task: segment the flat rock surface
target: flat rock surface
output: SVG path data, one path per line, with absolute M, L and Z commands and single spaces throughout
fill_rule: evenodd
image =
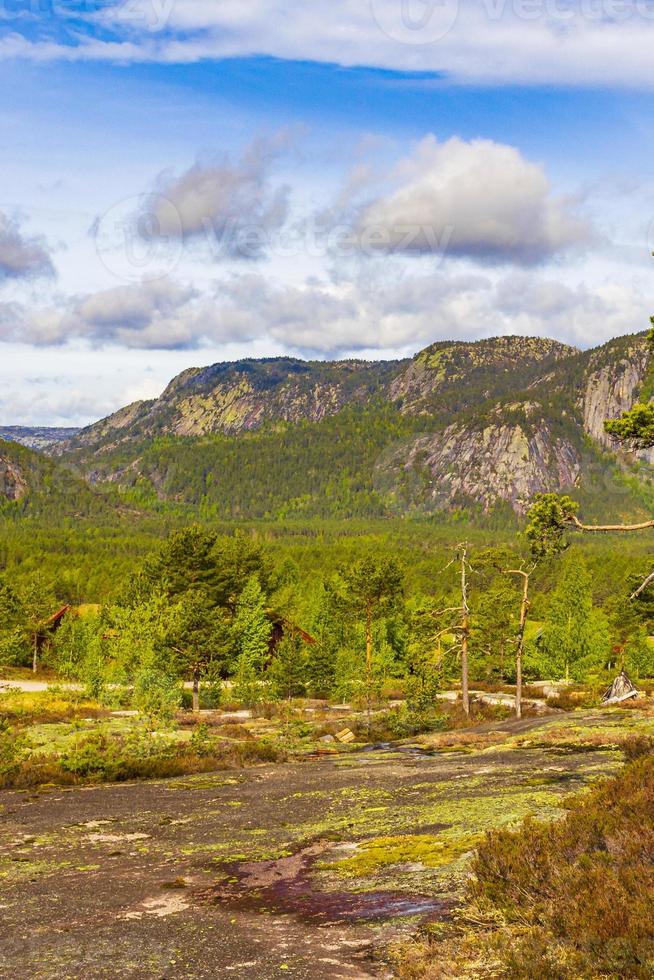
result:
M 74 788 L 44 787 L 37 791 L 0 792 L 0 978 L 160 980 L 164 978 L 249 977 L 265 979 L 287 975 L 308 980 L 393 976 L 386 956 L 389 942 L 413 933 L 423 921 L 447 916 L 460 895 L 467 872 L 466 844 L 490 827 L 512 823 L 533 812 L 546 819 L 560 816 L 563 797 L 620 764 L 617 753 L 598 748 L 593 752 L 534 745 L 430 753 L 419 747 L 386 748 L 299 762 L 159 781 Z M 413 849 L 395 865 L 371 861 L 353 874 L 342 872 L 369 842 L 411 835 Z M 440 866 L 424 858 L 422 843 L 442 840 L 453 852 Z M 535 739 L 534 722 L 515 729 Z

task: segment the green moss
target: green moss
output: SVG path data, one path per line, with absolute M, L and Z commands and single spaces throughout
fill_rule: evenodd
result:
M 452 839 L 431 835 L 381 836 L 361 843 L 356 855 L 334 863 L 325 862 L 320 866 L 347 877 L 362 877 L 371 875 L 388 866 L 404 864 L 418 864 L 428 868 L 439 868 L 450 864 L 475 848 L 481 836 L 476 835 Z

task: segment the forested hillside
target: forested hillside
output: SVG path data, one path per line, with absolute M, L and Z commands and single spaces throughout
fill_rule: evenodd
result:
M 63 466 L 18 443 L 0 440 L 0 513 L 9 519 L 27 516 L 45 516 L 53 521 L 62 516 L 97 517 L 111 513 L 114 509 L 106 496 L 94 491 Z
M 61 462 L 95 486 L 116 487 L 130 506 L 158 510 L 172 506 L 192 507 L 201 517 L 221 520 L 434 515 L 450 520 L 463 512 L 490 524 L 509 523 L 524 513 L 535 493 L 574 489 L 592 514 L 610 497 L 621 516 L 640 516 L 649 504 L 651 452 L 629 456 L 604 430 L 603 422 L 626 411 L 648 383 L 650 356 L 643 334 L 614 340 L 598 349 L 580 352 L 550 339 L 503 337 L 471 343 L 437 343 L 423 350 L 411 362 L 304 362 L 291 359 L 250 360 L 185 371 L 172 381 L 159 399 L 134 404 L 49 449 Z

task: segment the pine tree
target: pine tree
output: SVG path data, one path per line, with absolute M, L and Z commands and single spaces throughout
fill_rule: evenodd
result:
M 478 679 L 490 680 L 494 679 L 505 681 L 514 674 L 515 668 L 513 662 L 514 642 L 516 627 L 516 593 L 511 584 L 498 579 L 485 591 L 479 597 L 475 610 L 471 649 L 471 670 L 474 677 Z
M 363 683 L 368 713 L 368 725 L 370 729 L 370 717 L 375 680 L 374 669 L 374 637 L 373 626 L 380 617 L 393 613 L 397 608 L 402 594 L 403 574 L 394 558 L 379 558 L 369 555 L 342 571 L 341 578 L 340 601 L 343 607 L 362 623 L 365 635 L 365 672 Z
M 268 652 L 272 626 L 266 615 L 265 597 L 256 574 L 248 579 L 236 605 L 236 613 L 233 625 L 233 633 L 239 656 L 246 656 L 257 670 L 263 669 Z
M 163 589 L 168 596 L 175 597 L 199 588 L 213 598 L 216 588 L 216 561 L 213 552 L 217 536 L 196 524 L 189 527 L 173 532 L 162 547 L 158 555 L 145 563 L 144 574 L 152 589 Z M 134 587 L 144 588 L 141 580 Z
M 291 632 L 278 644 L 275 653 L 269 672 L 269 676 L 273 692 L 277 698 L 286 699 L 303 696 L 306 692 L 307 662 L 307 655 L 305 645 L 301 637 L 296 633 Z
M 167 641 L 178 657 L 178 668 L 182 675 L 191 677 L 193 684 L 193 709 L 196 713 L 200 709 L 199 694 L 200 682 L 211 666 L 222 660 L 222 640 L 225 630 L 219 611 L 212 607 L 208 596 L 202 591 L 198 590 L 184 594 L 173 610 L 174 615 Z

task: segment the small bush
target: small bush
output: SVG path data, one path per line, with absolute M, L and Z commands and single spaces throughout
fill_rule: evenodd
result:
M 506 975 L 521 977 L 534 976 L 652 976 L 654 971 L 654 920 L 650 914 L 654 899 L 654 757 L 641 755 L 649 740 L 635 739 L 630 750 L 641 756 L 618 776 L 605 782 L 581 800 L 563 821 L 545 826 L 528 820 L 520 831 L 499 831 L 490 834 L 480 848 L 473 866 L 475 876 L 470 896 L 484 908 L 502 912 L 506 922 L 517 927 L 513 944 L 503 939 Z M 561 970 L 560 964 L 566 961 L 575 965 L 572 973 Z
M 654 738 L 646 736 L 640 736 L 636 735 L 627 739 L 622 743 L 621 748 L 627 761 L 632 761 L 654 753 Z
M 599 696 L 595 693 L 586 689 L 570 688 L 564 688 L 555 694 L 549 696 L 546 701 L 547 706 L 556 709 L 566 711 L 572 711 L 576 709 L 583 708 L 596 707 L 599 702 Z
M 11 724 L 21 726 L 74 721 L 85 718 L 98 718 L 108 715 L 108 711 L 96 702 L 88 700 L 80 691 L 52 687 L 48 691 L 31 693 L 15 691 L 0 694 L 0 712 L 3 718 Z
M 192 732 L 189 744 L 191 749 L 200 757 L 207 757 L 216 752 L 217 743 L 216 738 L 212 736 L 206 723 L 201 723 L 196 725 Z

